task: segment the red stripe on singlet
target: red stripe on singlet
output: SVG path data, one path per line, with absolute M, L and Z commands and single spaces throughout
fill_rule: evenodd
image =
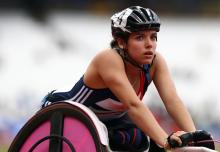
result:
M 133 145 L 136 139 L 136 131 L 137 131 L 135 127 L 133 131 L 134 131 L 133 141 L 132 139 L 132 143 Z

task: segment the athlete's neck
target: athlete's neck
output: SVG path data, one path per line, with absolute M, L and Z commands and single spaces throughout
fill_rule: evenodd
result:
M 126 73 L 130 75 L 131 76 L 135 76 L 140 75 L 140 72 L 143 71 L 139 68 L 135 66 L 129 62 L 125 62 L 125 65 Z

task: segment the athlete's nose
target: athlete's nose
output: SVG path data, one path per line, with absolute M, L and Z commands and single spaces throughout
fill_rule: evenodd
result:
M 146 37 L 145 40 L 145 47 L 147 48 L 151 48 L 153 46 L 154 42 L 150 37 Z

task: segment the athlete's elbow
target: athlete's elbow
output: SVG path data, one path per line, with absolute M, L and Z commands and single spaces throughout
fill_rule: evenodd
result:
M 143 105 L 142 106 L 141 102 L 135 101 L 131 102 L 130 102 L 126 105 L 126 109 L 129 111 L 138 111 Z

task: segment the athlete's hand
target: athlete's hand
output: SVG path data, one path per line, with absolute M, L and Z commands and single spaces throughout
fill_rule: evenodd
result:
M 186 132 L 182 131 L 178 131 L 176 132 L 175 132 L 169 135 L 169 137 L 167 139 L 167 143 L 165 144 L 165 148 L 168 149 L 179 147 L 183 146 L 181 145 L 185 145 L 184 139 L 183 141 L 181 138 L 185 133 L 186 135 Z
M 187 146 L 187 145 L 194 146 L 200 146 L 209 148 L 214 150 L 215 148 L 215 146 L 212 138 L 210 134 L 207 132 L 203 130 L 198 130 L 194 132 L 184 132 L 180 131 L 180 132 L 173 133 L 168 137 L 167 141 L 168 145 L 167 147 L 173 148 Z

